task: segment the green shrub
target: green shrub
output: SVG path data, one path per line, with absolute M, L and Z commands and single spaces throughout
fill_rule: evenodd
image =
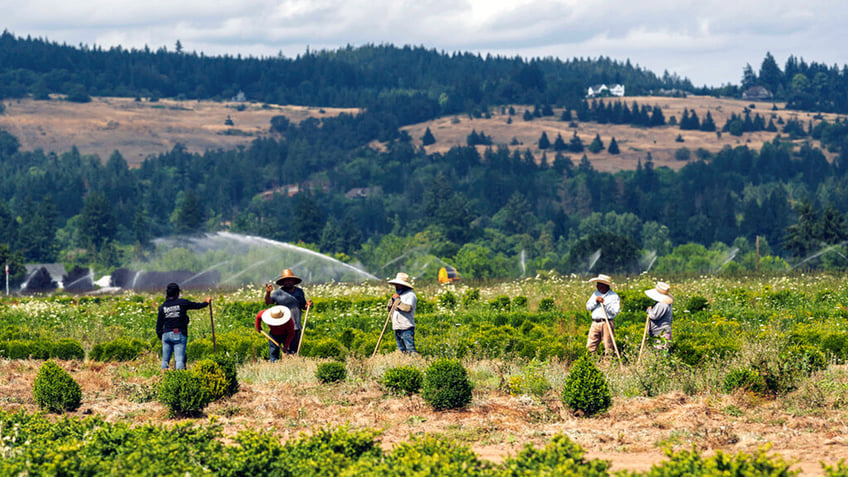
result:
M 480 300 L 480 293 L 479 289 L 472 289 L 465 292 L 462 299 L 462 303 L 463 307 L 468 307 L 472 305 Z
M 423 373 L 418 369 L 411 366 L 402 366 L 391 368 L 387 370 L 379 382 L 390 392 L 403 395 L 411 395 L 417 393 L 421 388 L 423 380 Z
M 222 368 L 214 361 L 210 359 L 199 360 L 194 366 L 193 371 L 201 380 L 204 386 L 209 393 L 212 400 L 218 400 L 226 395 L 228 383 L 226 376 Z
M 489 307 L 495 310 L 509 311 L 511 306 L 510 297 L 503 295 L 496 297 L 489 301 Z
M 569 372 L 562 393 L 562 402 L 575 412 L 579 412 L 588 417 L 606 411 L 612 405 L 612 396 L 604 375 L 593 363 L 590 357 L 584 355 L 574 363 Z
M 193 417 L 201 415 L 204 408 L 212 401 L 212 397 L 200 376 L 191 370 L 173 370 L 165 373 L 159 387 L 159 402 L 167 406 L 173 416 L 180 416 Z
M 343 360 L 345 357 L 345 348 L 339 340 L 332 338 L 325 338 L 315 342 L 305 341 L 301 347 L 301 355 L 307 357 L 325 358 L 339 360 Z
M 46 361 L 39 370 L 33 383 L 33 397 L 40 408 L 55 412 L 73 411 L 81 405 L 82 392 L 79 384 L 65 371 L 53 361 Z
M 544 298 L 539 302 L 538 309 L 539 312 L 549 312 L 554 311 L 556 307 L 554 298 Z
M 472 386 L 468 379 L 466 370 L 458 361 L 449 359 L 441 359 L 432 363 L 425 372 L 422 393 L 423 399 L 436 410 L 455 409 L 462 408 L 469 404 L 472 398 Z
M 331 383 L 345 380 L 347 376 L 347 371 L 344 363 L 335 361 L 323 363 L 318 365 L 315 375 L 318 380 L 323 383 Z
M 429 435 L 413 436 L 410 441 L 400 443 L 392 449 L 391 453 L 379 460 L 365 459 L 361 460 L 346 474 L 367 477 L 397 476 L 401 475 L 478 477 L 498 475 L 488 471 L 489 465 L 483 461 L 470 449 L 458 443 L 439 436 Z
M 765 380 L 757 370 L 749 368 L 737 368 L 729 371 L 723 382 L 723 387 L 726 393 L 730 393 L 742 389 L 759 394 L 765 393 L 767 389 Z
M 709 303 L 707 299 L 701 296 L 696 295 L 689 298 L 687 300 L 684 304 L 683 309 L 693 313 L 705 310 L 709 308 Z
M 512 310 L 522 310 L 527 308 L 527 303 L 528 301 L 526 296 L 520 295 L 515 297 L 512 301 Z
M 567 437 L 562 435 L 555 435 L 543 449 L 536 449 L 530 444 L 526 444 L 524 449 L 517 456 L 508 458 L 502 465 L 505 470 L 504 474 L 516 477 L 528 477 L 541 475 L 550 476 L 570 476 L 605 477 L 609 475 L 610 462 L 597 459 L 588 461 L 584 458 L 585 452 L 582 448 Z
M 83 360 L 85 357 L 85 351 L 79 342 L 68 338 L 64 338 L 52 343 L 50 353 L 51 358 L 66 360 Z
M 89 354 L 91 360 L 103 362 L 114 361 L 130 361 L 136 359 L 144 350 L 148 344 L 138 339 L 128 339 L 120 337 L 112 341 L 97 344 L 93 346 Z
M 238 355 L 229 355 L 220 353 L 212 355 L 209 359 L 218 364 L 223 372 L 226 379 L 226 385 L 224 393 L 225 396 L 230 396 L 236 394 L 239 390 L 239 385 L 237 373 L 237 365 L 240 363 Z
M 438 302 L 441 307 L 451 309 L 455 308 L 458 304 L 458 300 L 455 294 L 448 290 L 438 295 Z
M 760 448 L 753 455 L 741 453 L 734 455 L 725 454 L 720 449 L 712 456 L 704 458 L 694 450 L 690 451 L 668 452 L 670 458 L 662 463 L 654 466 L 643 475 L 647 477 L 682 476 L 694 476 L 715 477 L 731 475 L 736 476 L 790 476 L 796 474 L 790 470 L 791 465 L 778 456 L 767 456 L 764 448 Z

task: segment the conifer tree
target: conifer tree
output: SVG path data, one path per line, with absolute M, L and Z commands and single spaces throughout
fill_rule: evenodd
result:
M 538 145 L 540 149 L 544 150 L 548 149 L 551 145 L 551 144 L 547 136 L 546 132 L 543 131 L 540 138 L 538 142 Z
M 431 131 L 429 127 L 427 127 L 425 131 L 425 132 L 421 138 L 422 142 L 423 145 L 426 146 L 434 144 L 436 140 Z

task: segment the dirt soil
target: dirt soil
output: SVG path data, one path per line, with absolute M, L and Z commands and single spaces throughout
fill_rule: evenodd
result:
M 182 144 L 190 152 L 202 153 L 207 150 L 230 149 L 248 145 L 254 138 L 269 135 L 270 121 L 273 116 L 284 115 L 294 124 L 310 117 L 318 118 L 335 116 L 342 112 L 356 113 L 357 109 L 348 109 L 274 105 L 239 102 L 183 101 L 163 99 L 153 102 L 147 100 L 137 101 L 131 98 L 94 97 L 90 103 L 73 103 L 58 99 L 39 101 L 28 99 L 5 100 L 6 112 L 0 115 L 0 128 L 17 137 L 23 150 L 41 149 L 47 152 L 64 153 L 76 146 L 83 155 L 97 155 L 104 163 L 116 149 L 130 165 L 137 165 L 149 156 L 169 151 L 177 144 Z M 233 122 L 232 126 L 224 125 L 228 117 Z
M 210 405 L 206 414 L 222 424 L 228 436 L 247 428 L 272 431 L 285 441 L 317 427 L 344 425 L 382 429 L 381 444 L 387 449 L 420 433 L 440 433 L 473 449 L 481 458 L 497 462 L 517 453 L 527 444 L 542 446 L 555 434 L 565 434 L 587 451 L 587 457 L 609 460 L 613 470 L 644 471 L 666 459 L 663 449 L 689 450 L 693 447 L 702 452 L 751 453 L 764 446 L 770 446 L 769 454 L 780 454 L 804 475 L 822 475 L 821 461 L 831 466 L 848 455 L 848 418 L 844 411 L 828 410 L 792 415 L 780 401 L 763 399 L 744 394 L 729 396 L 696 396 L 674 393 L 652 398 L 618 398 L 609 412 L 594 418 L 577 417 L 563 407 L 554 391 L 540 399 L 513 396 L 496 391 L 475 391 L 472 405 L 464 411 L 435 412 L 419 397 L 388 397 L 371 379 L 350 379 L 342 385 L 292 384 L 277 382 L 243 383 L 238 394 Z M 71 415 L 99 414 L 109 421 L 125 421 L 137 424 L 158 424 L 170 422 L 165 407 L 155 401 L 140 402 L 132 397 L 153 389 L 158 377 L 141 378 L 131 365 L 75 362 L 59 362 L 83 386 L 83 406 Z M 0 378 L 4 383 L 0 409 L 38 411 L 32 396 L 32 383 L 42 361 L 0 360 Z M 254 365 L 260 368 L 276 365 L 263 363 Z

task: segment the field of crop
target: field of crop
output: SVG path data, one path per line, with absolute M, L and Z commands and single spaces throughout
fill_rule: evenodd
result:
M 691 475 L 718 475 L 716 469 L 736 467 L 738 475 L 779 475 L 788 469 L 806 475 L 848 475 L 848 466 L 839 463 L 848 453 L 848 311 L 848 280 L 838 275 L 800 275 L 748 278 L 706 276 L 674 280 L 674 340 L 669 355 L 650 349 L 637 361 L 647 308 L 653 302 L 642 292 L 654 286 L 654 276 L 620 277 L 613 287 L 622 296 L 623 310 L 617 319 L 616 341 L 623 360 L 596 360 L 613 395 L 611 408 L 587 418 L 562 403 L 561 392 L 574 362 L 584 354 L 589 318 L 584 306 L 594 287 L 579 277 L 539 277 L 496 283 L 419 284 L 416 340 L 421 356 L 399 355 L 390 331 L 375 357 L 371 357 L 386 316 L 384 304 L 391 290 L 383 284 L 306 284 L 306 295 L 316 301 L 308 316 L 301 356 L 268 363 L 266 340 L 253 330 L 254 316 L 263 306 L 259 287 L 212 293 L 217 352 L 238 356 L 239 392 L 206 406 L 201 418 L 173 418 L 156 397 L 161 379 L 154 328 L 160 295 L 13 297 L 0 299 L 0 453 L 6 460 L 1 475 L 87 468 L 86 458 L 96 453 L 104 464 L 156 473 L 156 445 L 191 446 L 194 450 L 172 472 L 264 473 L 286 452 L 301 456 L 292 466 L 305 475 L 329 464 L 336 470 L 327 475 L 352 475 L 412 464 L 442 476 L 461 472 L 482 475 L 537 475 L 542 472 L 605 475 L 620 471 L 669 476 L 683 468 L 700 470 Z M 419 395 L 394 395 L 380 382 L 388 370 L 404 365 L 423 370 L 440 357 L 461 361 L 474 388 L 471 403 L 463 409 L 437 412 Z M 70 413 L 41 415 L 33 395 L 33 384 L 46 358 L 56 361 L 82 388 L 82 406 Z M 213 351 L 209 311 L 190 311 L 189 368 Z M 316 367 L 342 359 L 348 376 L 341 382 L 326 385 L 316 378 Z M 151 450 L 138 450 L 131 442 L 149 442 Z M 205 292 L 187 297 L 200 301 Z

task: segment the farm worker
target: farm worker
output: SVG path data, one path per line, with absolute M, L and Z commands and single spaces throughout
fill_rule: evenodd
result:
M 286 352 L 293 355 L 299 347 L 301 326 L 301 311 L 312 306 L 312 300 L 307 300 L 302 288 L 295 286 L 303 281 L 298 277 L 289 269 L 284 269 L 279 277 L 274 281 L 280 288 L 273 290 L 272 284 L 266 284 L 264 300 L 266 305 L 276 304 L 287 307 L 291 312 L 291 316 L 294 323 L 295 334 Z
M 296 334 L 291 310 L 285 306 L 277 305 L 265 310 L 261 311 L 256 315 L 255 328 L 259 333 L 262 330 L 261 323 L 264 322 L 269 325 L 269 336 L 273 339 L 269 341 L 269 358 L 272 363 L 280 358 L 281 351 L 287 353 Z
M 587 348 L 589 353 L 595 353 L 599 343 L 603 340 L 605 356 L 611 354 L 614 348 L 612 334 L 615 328 L 614 321 L 615 316 L 620 312 L 620 298 L 611 288 L 611 278 L 606 275 L 600 274 L 588 281 L 596 283 L 596 289 L 586 303 L 587 310 L 591 312 L 592 323 L 589 330 L 587 341 Z M 608 317 L 609 327 L 605 324 Z
M 417 296 L 413 290 L 413 286 L 409 283 L 409 276 L 405 273 L 398 273 L 394 279 L 387 282 L 395 286 L 395 292 L 389 300 L 387 304 L 387 310 L 391 311 L 392 327 L 395 333 L 396 343 L 399 351 L 406 353 L 417 353 L 414 342 L 415 328 L 414 316 L 417 304 Z
M 652 338 L 655 343 L 655 348 L 660 349 L 668 349 L 669 343 L 671 339 L 672 309 L 673 298 L 669 293 L 670 287 L 667 283 L 661 282 L 657 282 L 655 288 L 645 291 L 646 295 L 658 303 L 653 306 L 646 309 L 649 322 L 648 335 Z
M 157 335 L 162 343 L 162 370 L 168 370 L 172 353 L 174 355 L 176 369 L 186 369 L 186 355 L 187 335 L 189 319 L 187 315 L 187 310 L 201 309 L 210 305 L 212 297 L 207 297 L 204 302 L 193 302 L 186 299 L 180 298 L 180 286 L 176 283 L 169 283 L 166 288 L 166 299 L 159 307 L 156 328 Z

